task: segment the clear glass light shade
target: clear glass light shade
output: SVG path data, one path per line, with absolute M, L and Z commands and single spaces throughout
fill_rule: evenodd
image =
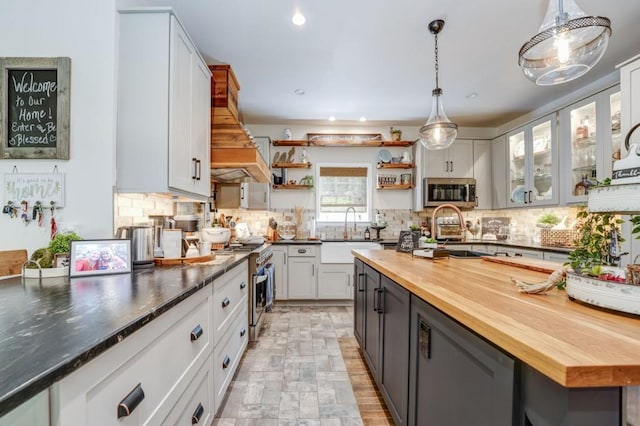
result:
M 425 125 L 419 129 L 420 141 L 425 148 L 431 150 L 446 149 L 453 143 L 457 136 L 458 126 L 450 121 L 443 110 L 441 98 L 441 90 L 436 88 L 433 92 L 431 113 Z
M 540 86 L 559 84 L 573 80 L 589 71 L 600 59 L 606 50 L 611 33 L 610 20 L 606 18 L 597 16 L 587 16 L 577 5 L 574 0 L 550 0 L 546 15 L 538 33 L 522 46 L 519 53 L 519 64 L 525 76 Z

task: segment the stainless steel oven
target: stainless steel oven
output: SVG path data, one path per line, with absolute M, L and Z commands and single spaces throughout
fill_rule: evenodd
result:
M 261 250 L 252 252 L 249 259 L 249 276 L 251 284 L 251 288 L 249 294 L 248 320 L 249 324 L 249 341 L 256 341 L 264 320 L 263 313 L 266 311 L 270 311 L 273 305 L 273 281 L 275 270 L 274 264 L 269 261 L 273 255 L 269 245 L 265 245 Z

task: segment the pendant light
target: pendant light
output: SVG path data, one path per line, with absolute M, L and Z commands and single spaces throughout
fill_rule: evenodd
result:
M 547 11 L 543 22 L 537 34 L 521 47 L 519 54 L 519 64 L 525 76 L 537 84 L 542 86 L 559 84 L 573 80 L 588 72 L 600 59 L 606 50 L 611 32 L 610 20 L 604 17 L 596 16 L 587 16 L 573 0 L 549 0 Z
M 428 27 L 430 32 L 435 35 L 435 68 L 436 86 L 432 93 L 432 107 L 430 115 L 425 125 L 419 129 L 420 141 L 424 147 L 430 150 L 446 149 L 453 143 L 457 136 L 457 132 L 458 126 L 450 121 L 444 112 L 441 99 L 442 90 L 439 86 L 438 71 L 439 71 L 438 52 L 438 35 L 446 23 L 442 20 L 433 20 Z

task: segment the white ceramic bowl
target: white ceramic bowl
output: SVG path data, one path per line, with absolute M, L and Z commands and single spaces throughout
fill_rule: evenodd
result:
M 213 227 L 209 228 L 203 228 L 201 232 L 202 232 L 202 241 L 218 244 L 222 243 L 225 244 L 229 241 L 231 234 L 229 228 L 217 227 Z

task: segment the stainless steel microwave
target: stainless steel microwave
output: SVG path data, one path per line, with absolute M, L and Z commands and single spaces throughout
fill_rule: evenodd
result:
M 425 208 L 430 207 L 436 207 L 442 204 L 451 204 L 463 209 L 473 209 L 476 205 L 476 181 L 472 178 L 430 178 L 426 177 L 423 183 L 423 205 Z

